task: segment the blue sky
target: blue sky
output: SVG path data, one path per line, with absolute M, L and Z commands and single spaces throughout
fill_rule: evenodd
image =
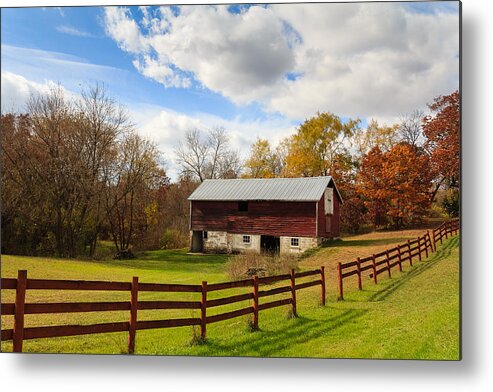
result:
M 330 111 L 344 118 L 361 118 L 363 128 L 371 118 L 388 123 L 396 121 L 400 115 L 426 106 L 435 96 L 449 93 L 458 87 L 458 2 L 426 3 L 361 4 L 304 4 L 253 6 L 116 7 L 79 7 L 3 8 L 1 18 L 2 110 L 22 110 L 30 92 L 43 91 L 51 84 L 59 83 L 71 94 L 97 82 L 104 84 L 111 95 L 126 105 L 140 132 L 156 141 L 163 150 L 171 176 L 176 177 L 177 170 L 173 162 L 173 150 L 186 130 L 195 126 L 204 130 L 216 126 L 223 126 L 230 132 L 232 145 L 245 156 L 256 137 L 267 137 L 273 144 L 292 133 L 298 124 L 318 111 Z

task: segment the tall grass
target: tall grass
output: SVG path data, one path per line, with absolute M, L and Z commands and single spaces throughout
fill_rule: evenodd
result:
M 260 276 L 267 276 L 287 273 L 292 269 L 297 269 L 299 258 L 294 255 L 279 255 L 259 254 L 250 252 L 236 255 L 230 258 L 229 262 L 226 265 L 226 270 L 230 279 L 237 279 L 250 277 L 255 275 Z

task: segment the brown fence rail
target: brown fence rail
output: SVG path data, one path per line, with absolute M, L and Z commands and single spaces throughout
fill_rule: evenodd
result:
M 358 283 L 358 289 L 362 291 L 362 278 L 365 272 L 371 278 L 373 278 L 374 283 L 378 284 L 378 275 L 386 272 L 391 278 L 391 270 L 397 266 L 401 272 L 403 263 L 408 262 L 412 267 L 413 261 L 417 257 L 420 262 L 424 253 L 427 258 L 430 252 L 436 252 L 436 244 L 438 240 L 442 244 L 442 238 L 457 234 L 459 230 L 459 220 L 457 219 L 445 222 L 433 230 L 431 236 L 428 230 L 423 236 L 413 240 L 409 240 L 405 243 L 364 258 L 358 258 L 353 261 L 345 263 L 338 263 L 337 269 L 338 285 L 338 300 L 344 300 L 344 293 L 343 280 L 352 276 L 356 276 Z
M 1 278 L 1 288 L 16 290 L 15 303 L 1 303 L 2 315 L 14 315 L 14 328 L 1 330 L 1 340 L 13 340 L 13 352 L 22 352 L 23 341 L 29 339 L 46 338 L 90 334 L 128 331 L 128 352 L 132 354 L 135 350 L 136 331 L 147 329 L 165 328 L 200 325 L 202 339 L 206 339 L 206 325 L 253 313 L 252 329 L 258 329 L 260 311 L 281 306 L 291 305 L 292 314 L 297 316 L 296 292 L 301 289 L 321 285 L 321 304 L 325 305 L 326 290 L 324 266 L 319 269 L 297 273 L 292 269 L 290 274 L 266 277 L 255 277 L 246 280 L 209 284 L 205 281 L 200 285 L 167 284 L 155 283 L 140 283 L 138 277 L 133 277 L 132 283 L 120 282 L 29 279 L 25 270 L 18 271 L 18 278 Z M 24 314 L 89 312 L 101 312 L 104 311 L 130 311 L 129 322 L 117 322 L 87 325 L 71 325 L 47 326 L 24 328 Z M 76 290 L 125 291 L 130 292 L 130 302 L 85 302 L 63 303 L 25 303 L 26 290 Z M 200 309 L 200 317 L 196 318 L 170 319 L 145 321 L 138 321 L 138 311 L 152 309 Z M 201 294 L 201 301 L 139 301 L 138 296 L 139 292 L 188 292 Z M 207 315 L 207 309 L 252 299 L 254 304 L 248 307 L 215 315 Z M 215 299 L 206 298 L 209 292 L 241 287 L 252 288 L 252 292 Z M 260 303 L 261 299 L 281 293 L 290 293 L 290 298 Z M 262 290 L 258 287 L 289 280 L 289 285 Z M 297 284 L 296 279 L 313 276 L 319 279 Z
M 436 250 L 436 242 L 440 241 L 442 245 L 444 236 L 446 240 L 450 234 L 452 236 L 458 234 L 460 226 L 459 223 L 459 219 L 455 219 L 453 220 L 447 221 L 443 223 L 432 231 L 433 239 L 435 246 L 435 252 Z

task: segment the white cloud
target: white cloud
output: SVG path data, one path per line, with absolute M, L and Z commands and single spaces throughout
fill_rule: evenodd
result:
M 74 27 L 69 25 L 61 25 L 56 27 L 56 30 L 62 33 L 75 36 L 82 37 L 93 37 L 95 36 L 88 32 Z
M 231 14 L 226 6 L 198 6 L 194 7 L 181 7 L 178 15 L 172 12 L 170 7 L 162 7 L 155 11 L 153 17 L 145 9 L 142 23 L 148 34 L 141 32 L 127 9 L 105 8 L 105 17 L 108 34 L 123 48 L 138 55 L 134 63 L 139 71 L 147 76 L 156 75 L 155 79 L 166 86 L 188 85 L 189 74 L 193 74 L 196 80 L 207 88 L 220 93 L 238 103 L 245 103 L 263 96 L 269 96 L 282 81 L 284 74 L 294 66 L 294 55 L 289 46 L 290 42 L 287 36 L 283 34 L 284 26 L 281 20 L 276 17 L 270 9 L 255 6 L 240 14 Z
M 174 180 L 178 177 L 179 169 L 176 165 L 174 150 L 183 139 L 185 132 L 195 128 L 205 132 L 215 127 L 224 127 L 227 131 L 230 138 L 230 146 L 238 152 L 243 159 L 247 157 L 251 145 L 258 137 L 267 138 L 274 146 L 283 138 L 295 132 L 295 127 L 289 120 L 275 118 L 260 120 L 245 120 L 238 118 L 228 120 L 217 116 L 204 113 L 198 113 L 189 115 L 155 106 L 133 107 L 130 113 L 132 118 L 136 123 L 139 131 L 142 135 L 154 141 L 159 147 L 169 165 L 169 174 Z
M 141 73 L 161 83 L 166 87 L 189 87 L 191 80 L 240 104 L 257 101 L 269 112 L 279 112 L 291 119 L 301 120 L 320 110 L 329 110 L 341 116 L 362 117 L 391 117 L 423 107 L 435 96 L 449 93 L 458 87 L 459 65 L 459 24 L 458 13 L 437 9 L 430 13 L 418 13 L 402 3 L 357 3 L 329 4 L 282 4 L 266 7 L 258 6 L 246 7 L 240 14 L 229 12 L 227 6 L 183 6 L 178 8 L 162 7 L 154 11 L 142 7 L 140 22 L 125 8 L 105 8 L 105 19 L 108 33 L 122 49 L 134 54 L 134 64 Z M 299 75 L 294 78 L 287 75 Z
M 7 112 L 15 112 L 17 113 L 25 111 L 26 104 L 31 94 L 47 94 L 52 88 L 57 87 L 57 83 L 51 80 L 47 80 L 41 84 L 27 79 L 20 75 L 6 71 L 1 71 L 1 91 L 2 113 Z M 62 88 L 69 97 L 72 94 L 61 86 Z
M 106 7 L 105 11 L 106 33 L 114 39 L 122 50 L 132 53 L 141 53 L 146 51 L 147 49 L 146 39 L 141 35 L 137 24 L 131 17 L 129 9 L 124 7 Z

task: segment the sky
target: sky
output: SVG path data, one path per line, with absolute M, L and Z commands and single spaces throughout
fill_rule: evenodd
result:
M 187 130 L 197 128 L 204 131 L 221 125 L 229 132 L 232 146 L 245 158 L 256 137 L 268 138 L 273 144 L 294 132 L 301 122 L 323 111 L 329 111 L 344 119 L 359 118 L 363 128 L 372 118 L 391 125 L 402 116 L 417 109 L 425 110 L 434 97 L 451 93 L 459 87 L 459 6 L 457 1 L 412 3 L 331 3 L 313 4 L 143 6 L 5 8 L 1 9 L 1 111 L 23 111 L 30 93 L 47 92 L 51 86 L 59 84 L 71 95 L 97 83 L 103 83 L 110 95 L 125 105 L 139 132 L 157 143 L 163 153 L 169 175 L 175 180 L 179 172 L 173 152 Z

